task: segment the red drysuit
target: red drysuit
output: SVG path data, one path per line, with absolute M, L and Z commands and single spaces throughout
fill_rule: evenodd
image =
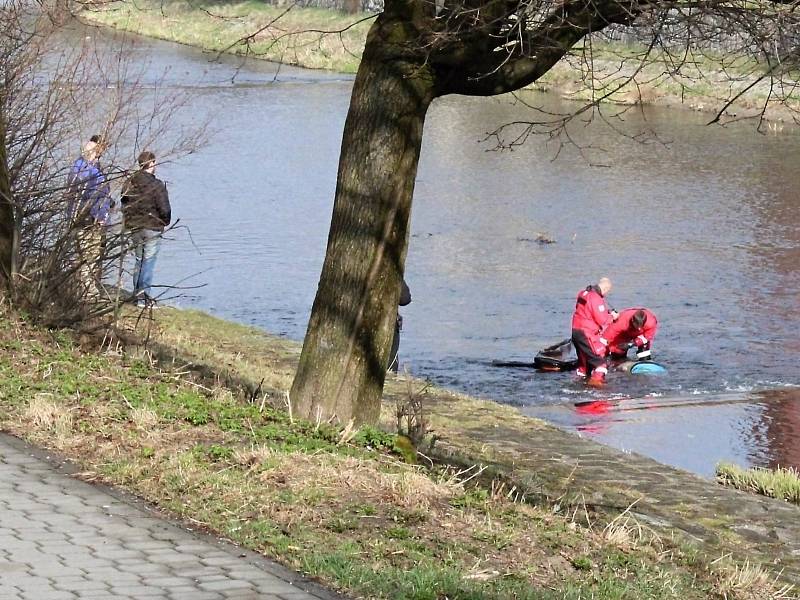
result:
M 649 350 L 658 329 L 658 322 L 655 314 L 645 308 L 629 308 L 620 312 L 618 319 L 610 325 L 604 332 L 604 337 L 608 342 L 609 351 L 614 354 L 625 354 L 627 350 L 627 344 L 632 343 L 640 350 Z M 645 313 L 646 319 L 643 327 L 636 329 L 631 324 L 631 319 L 639 309 Z
M 600 290 L 597 286 L 589 286 L 577 294 L 575 311 L 572 320 L 572 340 L 577 352 L 579 362 L 578 366 L 579 372 L 589 375 L 595 370 L 599 376 L 604 376 L 607 372 L 605 357 L 607 353 L 607 343 L 601 335 L 613 319 L 609 309 Z

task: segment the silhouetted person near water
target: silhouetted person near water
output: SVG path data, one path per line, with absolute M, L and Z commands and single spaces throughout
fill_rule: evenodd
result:
M 395 326 L 394 335 L 390 352 L 388 366 L 388 370 L 397 373 L 399 365 L 399 358 L 398 354 L 399 350 L 400 334 L 402 327 L 402 316 L 398 313 Z M 399 306 L 407 306 L 411 301 L 411 295 L 410 290 L 404 279 L 401 282 L 401 292 L 399 300 Z

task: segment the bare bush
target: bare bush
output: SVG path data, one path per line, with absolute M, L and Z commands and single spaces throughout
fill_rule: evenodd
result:
M 138 60 L 130 39 L 94 35 L 69 17 L 80 6 L 62 2 L 56 6 L 36 0 L 9 0 L 0 7 L 0 130 L 3 134 L 0 173 L 0 259 L 5 276 L 4 283 L 13 302 L 44 323 L 58 326 L 107 322 L 122 298 L 119 286 L 126 249 L 125 238 L 114 202 L 134 166 L 134 158 L 141 149 L 154 150 L 162 162 L 195 150 L 203 137 L 203 126 L 191 131 L 172 131 L 173 116 L 185 105 L 187 99 L 165 88 L 163 78 L 154 78 Z M 111 203 L 108 218 L 97 220 L 90 215 L 85 190 L 70 181 L 70 170 L 89 139 L 99 139 L 106 152 L 98 159 Z

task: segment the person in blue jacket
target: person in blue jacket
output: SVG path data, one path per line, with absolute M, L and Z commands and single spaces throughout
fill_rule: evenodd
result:
M 92 224 L 106 224 L 108 220 L 111 204 L 110 186 L 98 160 L 107 147 L 100 136 L 95 135 L 84 145 L 81 155 L 74 161 L 67 178 L 68 200 L 68 216 L 76 223 L 82 226 Z
M 76 231 L 78 256 L 77 274 L 82 294 L 89 297 L 97 296 L 100 289 L 101 269 L 101 255 L 111 207 L 111 194 L 109 182 L 100 164 L 99 160 L 107 146 L 100 136 L 94 135 L 84 146 L 80 157 L 74 161 L 67 178 L 67 215 L 70 227 Z

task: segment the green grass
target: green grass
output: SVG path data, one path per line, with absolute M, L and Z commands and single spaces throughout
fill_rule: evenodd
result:
M 111 354 L 89 353 L 72 344 L 63 332 L 58 338 L 2 316 L 0 328 L 0 375 L 0 425 L 6 430 L 53 449 L 80 463 L 86 476 L 122 486 L 169 511 L 304 572 L 349 595 L 367 598 L 431 600 L 579 598 L 614 599 L 674 598 L 687 600 L 717 597 L 709 566 L 694 557 L 683 562 L 680 551 L 669 552 L 645 539 L 623 547 L 607 542 L 601 530 L 582 527 L 544 507 L 516 503 L 483 487 L 462 484 L 451 471 L 438 467 L 427 469 L 400 461 L 394 435 L 366 427 L 344 444 L 338 427 L 299 421 L 268 404 L 251 403 L 224 388 L 210 387 L 178 370 L 158 370 L 138 352 Z M 214 337 L 214 349 L 193 348 L 198 354 L 224 353 L 227 343 L 241 351 L 256 332 L 230 325 Z M 282 349 L 260 351 L 283 372 Z M 191 331 L 192 314 L 174 312 L 170 318 Z M 260 374 L 271 375 L 262 363 Z
M 779 468 L 775 469 L 755 468 L 745 469 L 731 463 L 719 463 L 716 468 L 717 480 L 724 484 L 738 489 L 757 493 L 766 496 L 800 504 L 800 476 L 797 471 L 791 468 Z

